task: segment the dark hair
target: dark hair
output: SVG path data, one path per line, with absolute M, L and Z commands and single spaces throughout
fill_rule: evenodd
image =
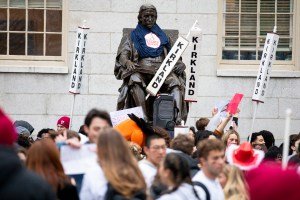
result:
M 221 151 L 225 151 L 225 147 L 222 141 L 221 140 L 213 139 L 207 139 L 200 142 L 199 143 L 197 147 L 197 152 L 198 158 L 204 158 L 206 159 L 210 151 L 215 151 L 213 150 Z
M 275 141 L 274 136 L 271 132 L 266 130 L 263 130 L 258 133 L 261 133 L 264 139 L 265 143 L 265 144 L 267 148 L 268 149 L 273 146 L 275 145 Z
M 220 136 L 219 136 L 213 132 L 212 131 L 204 130 L 200 130 L 196 132 L 194 141 L 194 145 L 197 146 L 198 143 L 203 140 L 209 138 L 210 135 L 212 135 L 216 137 L 217 139 L 221 139 Z
M 250 143 L 254 142 L 257 138 L 257 137 L 261 135 L 262 136 L 263 136 L 262 133 L 258 132 L 256 132 L 252 133 L 252 134 Z M 250 136 L 250 134 L 247 139 L 248 142 Z
M 84 125 L 87 125 L 85 126 L 89 127 L 93 119 L 97 117 L 107 121 L 107 122 L 112 128 L 112 123 L 110 117 L 110 116 L 107 111 L 101 110 L 93 109 L 89 111 L 85 118 Z
M 154 126 L 153 129 L 154 133 L 158 134 L 159 135 L 164 139 L 165 139 L 166 145 L 167 147 L 171 147 L 170 146 L 171 139 L 168 131 L 163 128 L 156 126 Z
M 205 130 L 205 128 L 208 124 L 210 120 L 207 118 L 201 118 L 196 121 L 196 126 L 197 130 Z
M 18 146 L 19 144 L 20 146 L 26 148 L 24 149 L 29 149 L 32 143 L 29 137 L 30 136 L 28 136 L 24 134 L 20 134 L 19 136 L 18 134 L 17 142 Z
M 194 143 L 194 142 L 190 136 L 185 134 L 178 134 L 171 142 L 171 148 L 175 150 L 179 150 L 186 154 L 191 155 L 193 151 Z
M 157 139 L 165 139 L 160 135 L 156 134 L 152 134 L 147 136 L 146 137 L 144 146 L 149 147 L 150 147 L 150 144 L 152 140 Z
M 275 146 L 273 146 L 269 148 L 265 155 L 264 159 L 266 160 L 270 160 L 274 161 L 282 156 L 282 153 L 279 147 Z
M 190 125 L 189 130 L 191 130 L 193 133 L 194 136 L 196 132 L 195 130 L 195 127 L 191 126 Z
M 43 134 L 48 133 L 50 133 L 50 131 L 54 131 L 54 129 L 47 128 L 43 128 L 45 129 L 42 129 L 38 132 L 37 137 L 37 139 L 41 139 Z
M 84 125 L 81 125 L 78 131 L 78 133 L 80 133 L 86 136 L 88 136 L 86 132 L 84 130 Z
M 295 146 L 295 142 L 299 139 L 300 139 L 300 133 L 298 134 L 294 134 L 290 135 L 289 151 L 289 155 L 291 155 L 293 152 L 294 151 L 290 148 L 293 146 Z
M 185 183 L 192 184 L 191 175 L 190 176 L 189 166 L 187 160 L 183 157 L 176 153 L 171 153 L 167 154 L 163 162 L 163 165 L 164 169 L 169 169 L 171 172 L 172 179 L 175 185 L 172 190 L 165 192 L 167 193 L 171 193 L 177 190 L 179 186 L 183 183 Z M 199 200 L 199 197 L 197 193 L 193 187 L 194 194 Z

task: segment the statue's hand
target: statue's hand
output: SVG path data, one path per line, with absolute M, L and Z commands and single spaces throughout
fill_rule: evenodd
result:
M 130 71 L 133 71 L 135 69 L 137 69 L 135 68 L 140 66 L 136 64 L 129 60 L 127 60 L 126 64 L 125 64 L 127 69 Z

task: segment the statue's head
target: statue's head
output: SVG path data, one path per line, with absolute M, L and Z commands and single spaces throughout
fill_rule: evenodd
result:
M 151 28 L 156 24 L 157 16 L 157 12 L 156 7 L 150 4 L 145 4 L 140 7 L 138 18 L 139 23 L 140 23 L 145 26 L 149 28 Z

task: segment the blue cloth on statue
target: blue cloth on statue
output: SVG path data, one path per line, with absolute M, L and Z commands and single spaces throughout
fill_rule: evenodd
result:
M 157 57 L 161 55 L 163 51 L 164 47 L 166 47 L 168 51 L 171 49 L 171 46 L 168 39 L 167 35 L 162 31 L 160 27 L 156 24 L 150 29 L 146 27 L 139 23 L 138 24 L 135 29 L 131 32 L 131 38 L 134 44 L 134 47 L 137 49 L 138 53 L 141 58 L 152 57 Z M 160 39 L 160 46 L 157 48 L 148 47 L 144 36 L 152 32 Z

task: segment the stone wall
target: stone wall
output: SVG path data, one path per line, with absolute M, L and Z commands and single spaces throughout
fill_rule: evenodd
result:
M 71 0 L 68 6 L 68 58 L 69 74 L 43 74 L 21 73 L 0 73 L 0 104 L 11 117 L 15 120 L 23 119 L 31 123 L 35 127 L 36 132 L 42 128 L 48 127 L 55 128 L 57 119 L 63 115 L 70 115 L 73 95 L 68 94 L 71 64 L 73 58 L 76 28 L 85 19 L 90 30 L 86 51 L 86 59 L 81 94 L 76 95 L 73 124 L 73 129 L 77 130 L 83 122 L 84 117 L 88 110 L 95 107 L 104 109 L 110 112 L 115 110 L 118 93 L 117 89 L 121 86 L 121 81 L 116 80 L 113 73 L 116 52 L 122 35 L 122 28 L 132 28 L 136 26 L 139 7 L 145 3 L 152 3 L 158 8 L 158 18 L 157 22 L 163 29 L 178 29 L 180 34 L 184 36 L 197 18 L 203 31 L 203 39 L 200 52 L 200 77 L 198 77 L 198 102 L 193 104 L 189 114 L 188 125 L 193 125 L 199 117 L 210 117 L 211 110 L 217 101 L 225 99 L 230 99 L 236 91 L 245 95 L 241 103 L 240 123 L 239 130 L 242 138 L 246 138 L 250 131 L 253 112 L 251 99 L 255 81 L 255 77 L 217 77 L 217 31 L 218 1 L 214 0 L 116 0 Z M 278 140 L 277 143 L 281 142 L 284 130 L 285 109 L 289 107 L 293 110 L 291 129 L 293 133 L 299 132 L 300 128 L 300 98 L 300 80 L 295 78 L 271 78 L 265 103 L 259 105 L 254 131 L 265 129 L 273 132 Z M 184 53 L 183 60 L 187 61 L 187 55 Z

